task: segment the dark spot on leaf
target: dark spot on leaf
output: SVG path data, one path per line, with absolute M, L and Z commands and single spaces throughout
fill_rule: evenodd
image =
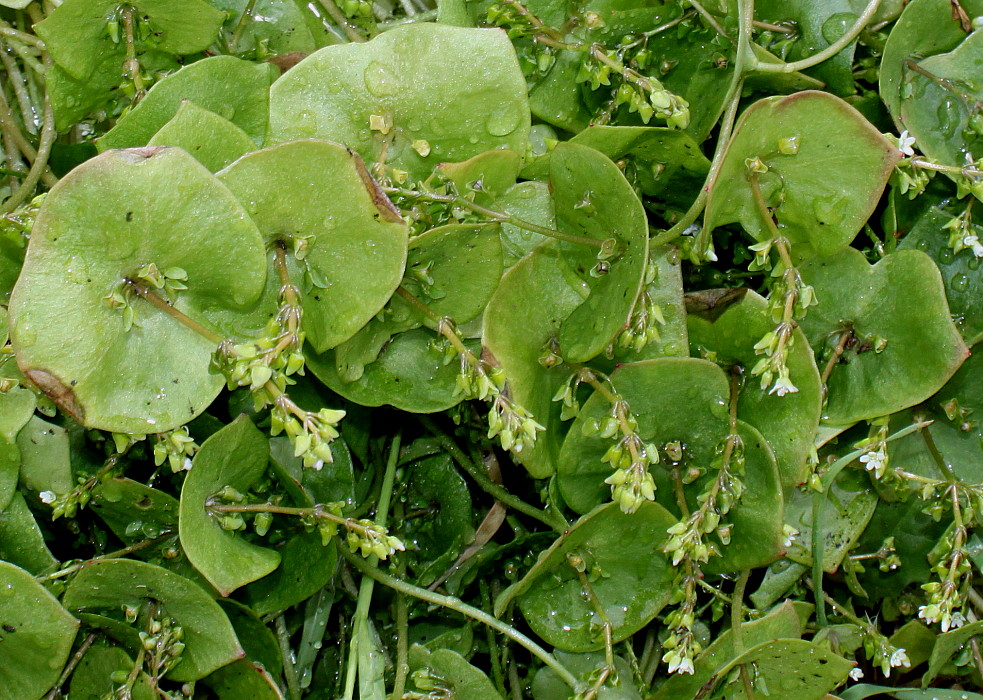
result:
M 5 632 L 11 633 L 15 633 L 16 631 L 16 627 L 7 623 L 3 623 L 2 627 Z
M 133 220 L 133 213 L 134 212 L 130 211 L 125 214 L 125 219 L 128 223 L 129 222 Z

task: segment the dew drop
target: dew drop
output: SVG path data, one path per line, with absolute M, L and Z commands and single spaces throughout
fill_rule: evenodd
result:
M 510 103 L 502 105 L 493 111 L 486 122 L 486 127 L 489 133 L 494 136 L 505 136 L 515 131 L 518 127 L 522 118 L 522 112 L 518 109 L 516 105 Z
M 382 63 L 373 60 L 366 68 L 363 75 L 367 90 L 375 97 L 383 97 L 395 94 L 397 87 L 396 81 L 394 77 L 387 67 Z
M 969 286 L 969 279 L 967 275 L 963 273 L 959 273 L 952 278 L 951 285 L 953 290 L 962 292 L 967 290 Z

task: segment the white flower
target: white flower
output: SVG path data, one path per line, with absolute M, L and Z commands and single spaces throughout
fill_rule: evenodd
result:
M 955 629 L 961 627 L 965 625 L 967 621 L 963 614 L 960 612 L 956 612 L 952 614 L 951 619 L 949 623 L 949 629 Z
M 871 451 L 860 456 L 859 461 L 865 465 L 866 470 L 874 472 L 875 478 L 880 478 L 883 474 L 886 464 L 887 457 L 882 449 Z
M 903 666 L 907 668 L 911 665 L 908 657 L 904 648 L 896 648 L 891 655 L 889 663 L 891 667 L 898 667 Z
M 785 538 L 783 545 L 786 548 L 790 547 L 796 537 L 800 534 L 798 530 L 791 526 L 787 524 L 783 526 L 783 531 Z
M 979 258 L 983 256 L 983 245 L 980 241 L 977 234 L 968 234 L 963 239 L 962 243 L 964 248 L 971 248 L 974 255 Z
M 681 657 L 674 660 L 672 664 L 669 667 L 668 672 L 671 674 L 675 672 L 682 673 L 686 673 L 691 675 L 695 673 L 693 662 L 690 658 L 685 657 Z
M 782 397 L 789 393 L 794 393 L 798 391 L 798 389 L 788 378 L 780 376 L 775 382 L 768 394 L 776 394 L 780 397 Z
M 913 156 L 914 152 L 912 147 L 916 140 L 911 136 L 907 130 L 903 130 L 898 139 L 898 146 L 902 153 L 907 156 Z
M 191 470 L 193 465 L 192 461 L 189 457 L 185 457 L 183 464 L 183 471 L 187 471 Z
M 56 495 L 53 491 L 45 490 L 40 493 L 39 497 L 42 503 L 49 504 L 53 503 L 56 499 Z
M 859 666 L 855 666 L 849 673 L 849 677 L 854 681 L 858 681 L 864 677 L 864 674 L 862 670 Z

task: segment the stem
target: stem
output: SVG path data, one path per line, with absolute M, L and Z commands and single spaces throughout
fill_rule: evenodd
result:
M 505 681 L 502 670 L 501 657 L 494 631 L 491 627 L 485 626 L 486 639 L 491 665 L 491 675 L 496 687 L 503 696 L 505 692 Z M 491 593 L 489 585 L 485 578 L 479 577 L 478 579 L 480 592 L 482 599 L 482 605 L 489 610 L 493 608 Z M 398 697 L 393 700 L 400 700 Z
M 388 187 L 381 187 L 386 194 L 395 194 L 430 201 L 448 203 L 464 207 L 476 213 L 499 222 L 512 224 L 517 227 L 549 237 L 554 238 L 572 243 L 600 249 L 605 245 L 603 240 L 568 233 L 526 221 L 508 213 L 497 211 L 477 204 L 463 197 L 452 195 L 444 195 L 402 188 Z
M 824 628 L 827 624 L 825 604 L 825 594 L 822 587 L 822 581 L 824 573 L 823 557 L 824 553 L 824 545 L 822 535 L 822 514 L 825 504 L 825 493 L 812 493 L 812 523 L 811 544 L 813 563 L 812 570 L 813 592 L 816 604 L 817 625 Z
M 774 64 L 755 61 L 754 70 L 765 73 L 790 73 L 808 69 L 826 61 L 834 56 L 854 42 L 863 30 L 870 22 L 880 5 L 881 0 L 871 0 L 853 26 L 841 37 L 825 49 L 805 59 L 789 63 Z
M 46 696 L 46 700 L 53 700 L 63 697 L 60 689 L 67 681 L 78 665 L 97 637 L 97 633 L 92 633 L 87 636 L 64 669 L 58 680 Z
M 46 93 L 45 99 L 44 122 L 35 159 L 26 177 L 18 188 L 0 207 L 0 215 L 8 213 L 24 202 L 33 191 L 45 171 L 52 146 L 57 136 L 54 122 L 54 118 L 50 95 Z
M 133 100 L 134 104 L 143 98 L 144 88 L 139 62 L 136 55 L 134 32 L 133 6 L 125 5 L 122 11 L 122 16 L 126 48 L 126 59 L 124 65 L 129 77 L 133 82 L 135 90 Z
M 216 345 L 220 344 L 224 340 L 222 336 L 207 328 L 202 324 L 186 315 L 171 304 L 154 291 L 148 288 L 140 282 L 131 278 L 125 278 L 124 282 L 141 297 L 188 328 Z
M 289 634 L 286 625 L 285 616 L 281 614 L 276 619 L 276 633 L 279 644 L 283 665 L 284 676 L 286 681 L 289 700 L 301 700 L 301 692 L 292 651 L 290 645 Z
M 33 104 L 26 88 L 24 78 L 16 62 L 11 55 L 0 46 L 0 61 L 8 75 L 8 81 L 12 87 L 20 109 L 22 122 L 30 133 L 36 133 L 37 129 L 35 122 L 36 116 Z M 7 44 L 11 42 L 3 42 Z
M 406 596 L 397 593 L 395 597 L 396 651 L 395 678 L 390 700 L 402 700 L 405 689 L 406 679 L 409 673 L 408 654 L 409 641 L 408 634 L 409 620 L 408 616 L 409 608 Z M 404 503 L 397 501 L 395 505 L 395 517 L 402 521 L 405 515 Z M 406 568 L 405 560 L 401 557 L 397 562 L 397 572 L 401 578 L 405 576 Z M 489 646 L 490 654 L 493 647 Z
M 255 5 L 258 0 L 249 0 L 241 15 L 237 21 L 234 31 L 229 43 L 229 47 L 230 53 L 235 53 L 239 42 L 244 32 L 246 26 L 247 20 L 252 17 Z
M 923 439 L 939 470 L 942 474 L 943 478 L 953 485 L 958 484 L 958 480 L 938 449 L 932 436 L 929 430 L 922 430 L 921 432 Z
M 821 375 L 821 392 L 822 398 L 824 401 L 828 393 L 828 381 L 835 366 L 845 351 L 847 345 L 854 336 L 852 327 L 840 331 L 841 336 Z
M 921 169 L 934 171 L 952 175 L 958 175 L 970 178 L 974 178 L 983 177 L 983 170 L 970 166 L 951 166 L 937 163 L 918 157 L 909 159 L 909 163 L 914 167 Z
M 128 546 L 116 551 L 93 558 L 84 562 L 81 562 L 49 574 L 38 576 L 36 578 L 39 582 L 43 582 L 52 580 L 70 575 L 81 569 L 85 565 L 92 562 L 123 557 L 151 546 L 169 538 L 176 534 L 172 531 L 168 530 L 155 538 L 146 539 Z
M 363 574 L 396 591 L 419 599 L 431 604 L 447 608 L 491 627 L 523 647 L 559 675 L 564 682 L 576 692 L 582 692 L 586 689 L 585 685 L 554 657 L 530 638 L 508 625 L 479 609 L 469 605 L 457 598 L 432 592 L 391 576 L 361 560 L 344 547 L 339 546 L 338 550 L 346 560 Z
M 331 18 L 343 31 L 350 42 L 359 43 L 367 41 L 348 20 L 344 14 L 333 0 L 317 0 Z
M 700 14 L 710 27 L 714 29 L 720 36 L 732 41 L 726 32 L 713 15 L 706 10 L 700 3 L 695 0 L 689 0 L 689 4 Z
M 545 510 L 534 507 L 508 492 L 501 486 L 492 481 L 482 467 L 470 460 L 449 435 L 439 428 L 431 417 L 421 413 L 418 417 L 425 429 L 433 434 L 443 449 L 450 454 L 453 460 L 471 476 L 478 485 L 495 499 L 513 509 L 539 521 L 557 532 L 561 532 L 567 528 L 568 524 L 553 517 Z
M 732 595 L 731 610 L 731 628 L 735 658 L 744 652 L 743 605 L 743 600 L 746 588 L 751 571 L 748 569 L 741 572 Z M 745 694 L 749 700 L 756 700 L 752 680 L 749 673 L 747 664 L 740 664 L 740 674 Z
M 356 608 L 353 618 L 353 630 L 344 696 L 346 700 L 353 700 L 357 673 L 358 646 L 362 637 L 360 632 L 368 623 L 370 606 L 374 588 L 374 579 L 363 575 L 360 585 Z M 379 526 L 385 528 L 393 490 L 401 440 L 401 434 L 397 433 L 391 444 L 375 517 Z M 373 554 L 367 558 L 366 564 L 373 568 L 378 567 L 379 558 Z
M 23 44 L 29 45 L 39 49 L 44 49 L 45 47 L 43 40 L 36 36 L 16 29 L 10 26 L 9 23 L 0 20 L 0 35 L 12 38 Z
M 432 9 L 425 12 L 419 13 L 411 17 L 404 17 L 383 22 L 377 24 L 377 31 L 382 32 L 407 24 L 432 21 L 436 19 L 438 15 L 438 9 Z
M 752 22 L 753 27 L 764 30 L 792 35 L 797 33 L 795 29 L 789 27 L 756 20 Z

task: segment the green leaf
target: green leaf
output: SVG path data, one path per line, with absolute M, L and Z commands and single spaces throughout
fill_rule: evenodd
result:
M 179 501 L 168 493 L 129 479 L 119 477 L 99 482 L 92 491 L 91 509 L 121 541 L 130 545 L 148 538 L 156 538 L 168 532 L 177 534 Z
M 668 536 L 666 531 L 677 520 L 659 504 L 645 502 L 635 514 L 627 515 L 614 504 L 606 504 L 579 519 L 544 552 L 521 580 L 501 593 L 495 602 L 496 616 L 500 614 L 511 601 L 516 600 L 523 616 L 535 633 L 554 646 L 565 651 L 580 652 L 602 649 L 604 645 L 603 625 L 605 616 L 610 622 L 613 642 L 617 642 L 627 638 L 650 622 L 669 601 L 673 593 L 670 583 L 674 574 L 661 548 Z M 585 591 L 577 572 L 569 562 L 569 555 L 579 556 L 587 565 L 585 573 L 604 616 L 595 609 Z
M 72 675 L 69 689 L 70 697 L 82 700 L 94 700 L 106 697 L 115 692 L 123 683 L 112 680 L 112 674 L 123 674 L 125 679 L 133 669 L 134 661 L 124 649 L 103 643 L 97 642 L 86 651 Z M 132 700 L 153 700 L 158 696 L 154 691 L 149 677 L 141 671 L 137 676 L 132 689 Z
M 176 266 L 188 271 L 187 290 L 180 292 L 174 305 L 180 311 L 224 335 L 235 333 L 243 311 L 255 302 L 264 285 L 266 263 L 261 237 L 237 201 L 204 167 L 178 148 L 157 148 L 107 152 L 84 163 L 60 181 L 46 197 L 33 231 L 23 271 L 11 299 L 11 338 L 21 370 L 69 414 L 88 427 L 127 433 L 161 432 L 180 426 L 204 410 L 224 385 L 222 378 L 208 370 L 215 344 L 133 294 L 128 298 L 137 324 L 128 330 L 125 309 L 112 308 L 106 297 L 151 261 L 161 270 Z
M 79 623 L 58 602 L 52 595 L 27 572 L 9 563 L 0 561 L 0 618 L 3 622 L 3 631 L 0 635 L 0 700 L 22 700 L 39 698 L 54 684 L 69 656 Z
M 522 451 L 516 458 L 536 478 L 544 478 L 553 473 L 566 426 L 559 422 L 559 405 L 551 400 L 560 385 L 570 374 L 570 369 L 561 365 L 546 369 L 538 361 L 545 345 L 559 332 L 562 323 L 583 300 L 583 292 L 578 280 L 566 264 L 558 244 L 552 240 L 543 244 L 513 266 L 504 276 L 488 304 L 484 317 L 483 343 L 503 369 L 510 383 L 512 399 L 531 413 L 534 419 L 546 427 L 546 432 L 539 435 L 532 449 Z
M 632 666 L 620 656 L 614 656 L 614 662 L 616 683 L 614 687 L 607 683 L 599 689 L 596 696 L 597 700 L 641 700 L 642 696 L 633 680 Z M 572 654 L 561 651 L 554 651 L 554 655 L 559 662 L 589 686 L 594 685 L 596 672 L 607 664 L 603 654 L 599 652 L 579 654 Z M 543 666 L 537 672 L 533 680 L 532 693 L 536 700 L 568 700 L 574 695 L 572 690 L 553 669 Z
M 34 491 L 42 491 L 49 490 L 59 494 L 67 493 L 75 486 L 70 462 L 69 439 L 65 429 L 34 416 L 17 435 L 17 444 L 21 454 L 20 477 L 22 485 Z
M 871 520 L 878 500 L 865 474 L 856 470 L 844 469 L 838 474 L 828 494 L 817 494 L 793 489 L 786 500 L 785 520 L 800 533 L 794 537 L 786 555 L 790 560 L 806 565 L 813 565 L 813 498 L 821 498 L 820 521 L 824 571 L 831 574 L 836 572 Z
M 511 45 L 504 33 L 494 30 L 481 30 L 426 23 L 415 23 L 388 31 L 363 44 L 353 43 L 325 47 L 301 62 L 276 82 L 271 91 L 271 141 L 275 143 L 298 138 L 323 138 L 341 142 L 357 151 L 368 163 L 377 161 L 386 142 L 386 165 L 409 172 L 412 179 L 424 178 L 439 161 L 458 162 L 493 148 L 508 148 L 522 154 L 526 148 L 530 123 L 525 84 Z M 370 118 L 386 121 L 388 134 L 370 130 Z M 423 141 L 429 146 L 428 155 L 422 157 L 412 144 Z
M 555 228 L 554 204 L 547 182 L 526 181 L 515 184 L 495 201 L 502 211 L 529 223 L 548 228 Z M 546 240 L 546 236 L 520 228 L 505 221 L 501 227 L 501 235 L 506 268 L 510 267 L 534 248 Z
M 584 362 L 601 353 L 614 339 L 628 321 L 642 287 L 648 256 L 648 224 L 642 204 L 616 165 L 597 151 L 584 146 L 562 143 L 553 150 L 550 162 L 550 183 L 554 196 L 557 224 L 564 232 L 603 241 L 614 238 L 622 251 L 605 274 L 594 276 L 590 274 L 596 263 L 597 249 L 563 242 L 564 256 L 587 297 L 562 323 L 557 336 L 562 356 L 569 362 Z
M 64 598 L 66 608 L 80 612 L 117 611 L 124 605 L 138 607 L 147 601 L 155 601 L 183 628 L 185 647 L 180 663 L 166 675 L 173 681 L 184 682 L 196 680 L 241 657 L 244 653 L 225 614 L 214 600 L 200 587 L 183 577 L 151 564 L 123 559 L 110 559 L 86 563 L 68 586 Z
M 938 634 L 925 625 L 921 620 L 911 619 L 889 638 L 893 647 L 904 648 L 913 669 L 929 660 L 938 638 Z
M 934 393 L 951 377 L 968 355 L 968 351 L 949 315 L 942 280 L 935 263 L 925 254 L 915 250 L 897 251 L 870 267 L 862 253 L 854 249 L 847 249 L 834 256 L 811 261 L 800 269 L 804 280 L 814 287 L 818 304 L 810 309 L 801 326 L 816 353 L 839 339 L 839 332 L 849 325 L 859 341 L 854 350 L 847 350 L 833 369 L 828 382 L 829 397 L 823 418 L 825 424 L 840 425 L 896 412 L 926 399 Z M 875 342 L 887 341 L 882 351 L 865 350 L 864 339 Z
M 307 241 L 302 261 L 289 254 L 287 268 L 291 282 L 305 291 L 300 300 L 304 310 L 304 329 L 314 350 L 322 352 L 348 339 L 384 307 L 402 278 L 407 248 L 407 228 L 392 205 L 370 177 L 359 158 L 339 144 L 314 140 L 300 140 L 268 148 L 245 156 L 218 175 L 221 180 L 244 204 L 270 248 L 282 244 L 288 251 Z M 274 270 L 269 271 L 263 306 L 275 314 L 277 293 L 283 283 Z
M 840 692 L 838 697 L 842 700 L 858 700 L 886 694 L 899 700 L 983 700 L 983 695 L 965 690 L 954 690 L 934 688 L 923 690 L 914 689 L 910 690 L 902 690 L 885 686 L 866 684 L 858 684 Z
M 302 532 L 289 533 L 286 539 L 275 547 L 281 558 L 281 565 L 269 575 L 250 584 L 243 588 L 245 599 L 256 614 L 262 616 L 281 612 L 309 598 L 326 585 L 337 570 L 337 552 L 333 546 L 323 547 L 319 532 Z
M 432 229 L 411 240 L 406 260 L 406 274 L 402 280 L 402 287 L 420 301 L 439 317 L 448 317 L 460 326 L 480 316 L 498 285 L 502 272 L 502 247 L 498 224 L 451 224 Z M 381 314 L 371 320 L 354 336 L 336 348 L 335 359 L 338 373 L 345 381 L 355 381 L 361 377 L 366 366 L 377 359 L 394 334 L 426 324 L 433 326 L 433 321 L 400 297 L 395 295 Z
M 246 19 L 242 34 L 237 44 L 233 48 L 239 54 L 255 51 L 258 58 L 265 49 L 275 57 L 296 52 L 310 53 L 323 46 L 338 41 L 335 36 L 300 0 L 260 0 L 252 6 L 252 11 Z M 226 26 L 234 32 L 248 4 L 248 0 L 208 0 L 211 5 L 228 13 Z
M 698 142 L 686 132 L 662 127 L 630 126 L 591 126 L 572 137 L 571 142 L 594 148 L 615 162 L 626 160 L 630 165 L 626 172 L 632 173 L 639 188 L 645 194 L 683 203 L 691 200 L 690 192 L 702 185 L 711 163 L 701 152 Z
M 933 207 L 926 212 L 899 244 L 898 250 L 914 249 L 923 251 L 932 258 L 940 270 L 950 311 L 967 345 L 971 346 L 983 339 L 983 276 L 979 272 L 980 261 L 970 249 L 965 249 L 954 255 L 941 228 L 954 217 L 940 208 Z M 973 224 L 971 231 L 978 236 L 983 235 L 983 227 Z
M 20 387 L 14 387 L 10 391 L 0 394 L 0 512 L 4 511 L 8 506 L 17 486 L 22 455 L 16 441 L 18 433 L 32 417 L 36 404 L 36 396 L 30 391 Z
M 247 697 L 253 700 L 283 700 L 283 696 L 273 675 L 261 665 L 245 659 L 240 659 L 215 671 L 200 681 L 213 691 L 219 700 L 240 700 Z
M 792 639 L 781 639 L 764 643 L 748 650 L 717 671 L 708 683 L 716 684 L 727 678 L 728 673 L 742 664 L 749 664 L 748 669 L 753 668 L 753 684 L 758 693 L 799 700 L 822 700 L 833 689 L 846 681 L 850 671 L 857 664 L 833 653 L 826 647 L 802 640 Z M 746 697 L 740 680 L 733 680 L 722 691 L 722 697 L 736 699 Z
M 268 459 L 268 446 L 265 436 L 255 428 L 247 416 L 241 415 L 232 423 L 205 441 L 196 455 L 181 492 L 179 529 L 181 544 L 189 560 L 224 597 L 233 591 L 272 572 L 280 563 L 280 555 L 271 549 L 253 544 L 240 535 L 224 530 L 216 517 L 208 511 L 208 503 L 215 493 L 228 485 L 244 494 L 265 472 Z
M 913 0 L 908 3 L 889 35 L 880 66 L 879 90 L 881 98 L 888 107 L 899 129 L 905 128 L 898 119 L 904 97 L 904 85 L 914 77 L 905 62 L 914 57 L 925 57 L 949 51 L 957 47 L 966 36 L 949 0 Z M 983 14 L 983 2 L 979 0 L 960 0 L 960 4 L 970 17 Z M 924 31 L 929 26 L 933 28 L 931 32 Z
M 722 676 L 722 670 L 732 663 L 735 657 L 734 634 L 732 629 L 727 629 L 712 642 L 695 660 L 693 675 L 678 673 L 669 677 L 652 698 L 652 700 L 672 700 L 676 698 L 690 698 L 697 694 L 702 687 L 713 679 Z M 742 624 L 740 630 L 744 646 L 756 646 L 774 639 L 790 638 L 798 639 L 802 633 L 802 624 L 791 601 L 786 601 L 769 612 L 764 617 Z
M 793 255 L 802 258 L 832 254 L 847 246 L 875 209 L 888 178 L 902 153 L 854 108 L 828 93 L 808 91 L 785 97 L 767 97 L 756 102 L 741 115 L 719 171 L 710 187 L 704 228 L 708 230 L 737 220 L 756 241 L 772 237 L 757 207 L 748 178 L 747 159 L 759 158 L 769 169 L 759 176 L 762 195 L 773 211 L 781 232 L 792 244 Z M 786 154 L 781 152 L 782 143 L 789 150 L 787 139 L 794 139 L 798 152 Z
M 174 146 L 182 148 L 193 156 L 211 172 L 215 172 L 223 168 L 244 154 L 255 149 L 255 143 L 244 131 L 230 121 L 185 99 L 172 119 L 159 129 L 148 142 L 148 146 Z
M 357 656 L 359 698 L 366 700 L 386 700 L 385 673 L 385 660 L 381 648 L 382 644 L 373 622 L 369 619 L 364 618 L 355 620 L 353 636 L 353 642 Z
M 510 188 L 515 185 L 522 162 L 520 155 L 514 151 L 503 149 L 495 149 L 478 155 L 459 163 L 441 163 L 436 168 L 452 181 L 460 194 L 465 195 L 473 191 L 476 204 L 491 205 Z
M 929 659 L 929 668 L 922 678 L 922 687 L 927 688 L 941 672 L 943 668 L 959 650 L 973 638 L 983 633 L 983 621 L 967 624 L 957 629 L 953 629 L 938 636 Z
M 322 355 L 307 355 L 307 366 L 314 375 L 331 389 L 347 399 L 363 406 L 391 405 L 401 410 L 413 413 L 433 413 L 446 410 L 460 403 L 461 398 L 456 391 L 456 381 L 461 369 L 458 362 L 445 362 L 443 356 L 432 348 L 438 337 L 432 332 L 422 328 L 396 334 L 381 350 L 373 362 L 365 366 L 363 375 L 356 381 L 346 381 L 338 372 L 338 361 L 334 350 Z M 473 352 L 480 353 L 480 345 L 468 339 L 465 343 Z
M 438 679 L 438 684 L 447 690 L 449 697 L 467 698 L 469 700 L 501 700 L 501 696 L 484 673 L 470 663 L 461 655 L 449 649 L 439 649 L 432 652 L 423 646 L 414 644 L 409 651 L 409 664 L 411 672 L 411 678 L 416 674 L 424 673 L 431 678 Z M 424 687 L 418 686 L 419 690 L 426 691 Z
M 793 345 L 788 361 L 791 379 L 799 391 L 780 397 L 762 391 L 757 381 L 751 379 L 742 386 L 738 406 L 738 417 L 758 427 L 774 451 L 782 478 L 783 487 L 788 489 L 804 482 L 806 461 L 811 451 L 822 408 L 820 375 L 806 337 L 800 329 L 793 332 Z M 753 346 L 774 327 L 766 300 L 749 290 L 739 301 L 729 306 L 717 317 L 710 313 L 693 313 L 688 316 L 689 339 L 694 356 L 704 352 L 713 353 L 716 361 L 725 364 L 736 364 L 748 370 L 760 359 Z
M 188 100 L 231 121 L 246 133 L 257 145 L 261 145 L 268 129 L 269 117 L 269 87 L 278 72 L 271 64 L 256 64 L 228 56 L 214 56 L 188 65 L 155 84 L 137 106 L 120 118 L 114 127 L 96 141 L 99 151 L 143 146 L 176 114 L 184 100 Z
M 39 575 L 54 568 L 58 562 L 51 554 L 35 519 L 22 494 L 15 492 L 6 509 L 0 512 L 0 559 L 15 565 L 35 575 Z

